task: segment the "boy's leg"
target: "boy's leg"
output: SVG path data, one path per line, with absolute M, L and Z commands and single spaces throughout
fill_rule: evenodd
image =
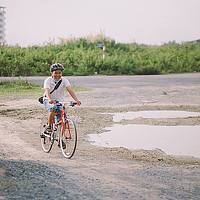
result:
M 52 121 L 54 120 L 55 112 L 53 108 L 54 108 L 54 104 L 49 104 L 48 100 L 46 100 L 48 99 L 44 100 L 44 105 L 48 112 L 48 125 L 46 130 L 48 131 L 52 131 Z
M 50 111 L 48 115 L 48 128 L 47 126 L 48 131 L 51 131 L 52 129 L 52 123 L 54 119 L 55 113 L 54 111 Z

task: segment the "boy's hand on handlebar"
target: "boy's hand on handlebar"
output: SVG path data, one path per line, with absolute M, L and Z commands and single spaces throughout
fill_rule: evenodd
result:
M 76 102 L 79 107 L 81 105 L 81 101 L 77 100 Z
M 50 104 L 55 104 L 57 102 L 54 100 L 50 99 L 48 100 Z

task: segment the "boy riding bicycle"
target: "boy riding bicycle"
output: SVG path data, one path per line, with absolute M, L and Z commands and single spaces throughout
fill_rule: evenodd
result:
M 56 64 L 52 64 L 50 67 L 51 76 L 47 78 L 44 82 L 44 92 L 43 103 L 45 107 L 48 111 L 48 123 L 46 131 L 48 132 L 52 132 L 52 123 L 54 120 L 55 116 L 59 117 L 59 114 L 62 108 L 60 103 L 58 103 L 64 101 L 65 95 L 66 90 L 75 101 L 80 107 L 81 103 L 78 99 L 70 84 L 70 83 L 66 78 L 62 77 L 62 72 L 64 69 L 63 65 L 58 63 L 54 63 Z M 58 87 L 55 89 L 56 85 Z M 58 119 L 57 119 L 58 121 L 60 120 Z

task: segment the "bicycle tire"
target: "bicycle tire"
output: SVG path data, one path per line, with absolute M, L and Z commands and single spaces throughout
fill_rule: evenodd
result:
M 64 157 L 68 159 L 72 158 L 73 154 L 74 155 L 77 145 L 77 130 L 75 122 L 71 119 L 68 118 L 65 123 L 65 132 L 63 132 L 61 125 L 60 128 L 60 145 L 61 151 Z M 71 139 L 67 139 L 66 136 L 66 132 L 68 131 L 71 135 Z M 63 143 L 64 142 L 66 146 L 66 148 L 64 148 Z
M 51 151 L 54 141 L 54 132 L 53 132 L 49 135 L 45 134 L 44 132 L 46 128 L 47 123 L 43 123 L 42 126 L 40 134 L 40 138 L 42 148 L 45 153 L 49 153 Z M 41 137 L 42 134 L 43 137 Z

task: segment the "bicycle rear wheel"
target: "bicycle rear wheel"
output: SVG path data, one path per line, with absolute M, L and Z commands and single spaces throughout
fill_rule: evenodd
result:
M 70 159 L 74 154 L 76 149 L 77 143 L 77 131 L 76 126 L 73 120 L 68 118 L 65 124 L 65 132 L 63 127 L 61 127 L 60 132 L 60 146 L 62 153 L 64 157 Z
M 54 141 L 54 132 L 53 132 L 49 134 L 45 133 L 46 125 L 46 124 L 41 125 L 43 126 L 42 131 L 40 134 L 41 145 L 44 152 L 49 153 L 51 151 Z

